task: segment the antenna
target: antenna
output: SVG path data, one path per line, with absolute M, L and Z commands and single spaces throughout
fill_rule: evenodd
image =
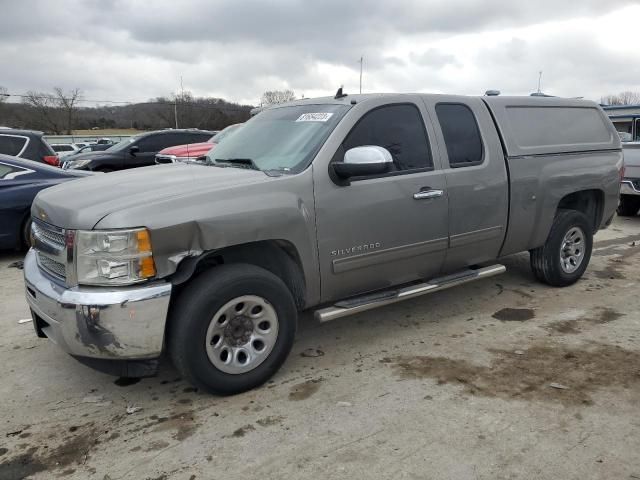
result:
M 338 99 L 343 98 L 347 96 L 347 94 L 343 93 L 343 86 L 341 85 L 337 91 L 334 97 L 334 99 Z
M 363 56 L 361 56 L 359 61 L 360 65 L 360 80 L 359 93 L 362 94 L 362 84 L 363 66 Z

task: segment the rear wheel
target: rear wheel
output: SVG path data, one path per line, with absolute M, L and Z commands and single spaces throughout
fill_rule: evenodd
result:
M 582 276 L 588 265 L 591 256 L 593 241 L 592 227 L 588 219 L 583 213 L 573 210 L 559 210 L 555 218 L 547 240 L 543 246 L 530 251 L 530 261 L 532 269 L 537 279 L 552 286 L 563 287 L 573 284 Z
M 640 208 L 640 197 L 624 195 L 621 196 L 619 205 L 617 211 L 619 216 L 635 216 Z
M 282 280 L 268 271 L 252 265 L 233 264 L 220 266 L 205 272 L 193 280 L 181 294 L 172 308 L 169 338 L 169 349 L 173 362 L 184 378 L 205 391 L 225 395 L 238 393 L 257 387 L 269 379 L 284 362 L 292 347 L 297 323 L 297 312 L 293 297 Z

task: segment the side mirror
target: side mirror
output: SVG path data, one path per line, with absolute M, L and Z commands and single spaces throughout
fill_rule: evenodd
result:
M 343 162 L 336 162 L 331 164 L 334 171 L 337 176 L 342 179 L 348 179 L 352 177 L 382 174 L 390 170 L 393 163 L 393 159 L 391 153 L 383 147 L 377 146 L 360 146 L 348 150 L 345 154 Z
M 134 155 L 140 151 L 140 150 L 139 146 L 135 145 L 134 145 L 129 148 L 130 155 L 136 156 Z

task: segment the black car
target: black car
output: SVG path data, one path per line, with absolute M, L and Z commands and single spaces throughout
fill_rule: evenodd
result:
M 59 168 L 14 157 L 0 154 L 0 249 L 10 249 L 28 246 L 31 219 L 30 212 L 32 202 L 39 191 L 66 181 L 92 175 L 90 172 L 84 172 L 64 171 Z
M 194 129 L 180 130 L 171 129 L 146 133 L 125 139 L 102 152 L 94 152 L 75 155 L 64 161 L 63 169 L 76 169 L 107 172 L 151 165 L 155 165 L 155 155 L 161 150 L 170 146 L 204 142 L 212 136 L 214 132 Z
M 58 157 L 49 144 L 44 140 L 42 132 L 27 130 L 3 129 L 0 132 L 0 154 L 9 155 L 36 161 L 56 166 L 60 165 Z

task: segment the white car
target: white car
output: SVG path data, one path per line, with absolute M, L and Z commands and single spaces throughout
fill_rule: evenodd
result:
M 72 144 L 51 144 L 52 149 L 56 152 L 59 158 L 63 158 L 64 157 L 75 153 L 80 149 L 76 145 Z

